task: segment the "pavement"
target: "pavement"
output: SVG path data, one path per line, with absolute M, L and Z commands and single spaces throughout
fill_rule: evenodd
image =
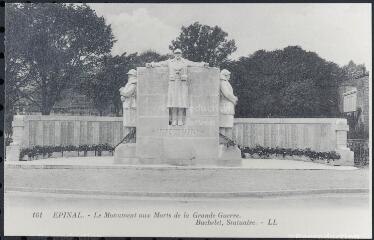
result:
M 271 237 L 360 238 L 370 238 L 372 233 L 371 223 L 370 174 L 369 169 L 359 169 L 352 167 L 334 166 L 300 161 L 265 159 L 245 159 L 242 167 L 215 167 L 211 166 L 197 167 L 167 166 L 137 166 L 115 165 L 111 163 L 112 157 L 48 159 L 27 162 L 5 162 L 5 173 L 4 226 L 6 235 L 51 236 L 92 236 L 171 237 Z M 251 225 L 233 224 L 221 216 L 238 216 L 234 222 L 255 224 Z M 66 217 L 74 213 L 80 215 L 78 219 Z M 210 219 L 198 216 L 205 216 L 215 216 Z M 38 213 L 42 213 L 42 217 L 36 217 Z M 218 225 L 209 225 L 212 221 Z
M 67 165 L 74 166 L 83 166 L 88 167 L 92 166 L 111 167 L 115 168 L 121 166 L 132 167 L 120 164 L 114 164 L 114 156 L 103 156 L 101 157 L 79 157 L 57 158 L 41 159 L 30 161 L 13 161 L 11 162 L 7 161 L 5 165 L 12 166 L 22 165 L 23 167 L 42 166 L 63 166 Z M 242 166 L 238 167 L 229 167 L 229 168 L 257 169 L 319 169 L 342 170 L 355 170 L 356 168 L 352 166 L 336 166 L 319 163 L 303 161 L 290 160 L 268 159 L 243 159 Z M 150 167 L 154 168 L 157 167 L 182 168 L 187 168 L 185 167 L 165 165 L 141 165 L 142 168 Z M 228 168 L 228 167 L 214 166 L 200 166 L 197 168 Z M 188 168 L 195 168 L 197 167 L 192 166 Z M 139 167 L 138 165 L 133 167 Z
M 5 164 L 5 191 L 13 191 L 63 193 L 75 193 L 79 194 L 104 195 L 163 196 L 218 197 L 222 196 L 231 197 L 282 195 L 335 192 L 335 193 L 350 192 L 369 192 L 369 179 L 370 174 L 368 169 L 342 168 L 313 163 L 315 167 L 311 169 L 305 169 L 305 162 L 292 161 L 293 169 L 274 169 L 263 167 L 265 169 L 245 167 L 215 167 L 137 166 L 115 165 L 111 164 L 101 165 L 106 158 L 87 158 L 85 162 L 92 161 L 91 164 L 83 165 L 66 164 L 74 159 L 61 160 L 60 165 L 52 160 L 40 160 L 18 164 Z M 266 166 L 266 163 L 273 164 L 267 159 L 261 162 L 255 160 L 251 165 Z M 280 166 L 284 160 L 272 161 Z M 294 167 L 304 165 L 300 168 Z

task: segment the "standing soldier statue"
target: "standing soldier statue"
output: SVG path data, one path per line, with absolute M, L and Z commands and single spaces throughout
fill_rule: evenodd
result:
M 227 70 L 225 69 L 221 71 L 220 76 L 220 133 L 225 136 L 231 139 L 232 137 L 233 119 L 234 121 L 235 106 L 238 100 L 238 98 L 234 95 L 232 86 L 229 82 L 231 73 Z
M 133 130 L 135 130 L 136 122 L 136 100 L 137 78 L 137 71 L 133 69 L 132 69 L 127 73 L 128 77 L 128 81 L 127 84 L 119 89 L 121 97 L 121 100 L 123 104 L 123 124 L 124 128 L 125 136 Z
M 168 97 L 167 102 L 167 106 L 169 109 L 169 122 L 174 126 L 181 126 L 185 124 L 186 112 L 188 105 L 188 84 L 187 67 L 192 66 L 201 66 L 208 67 L 210 64 L 203 62 L 193 62 L 186 59 L 182 58 L 182 53 L 180 49 L 176 49 L 174 52 L 174 58 L 159 62 L 155 62 L 147 63 L 145 67 L 168 67 L 169 71 Z

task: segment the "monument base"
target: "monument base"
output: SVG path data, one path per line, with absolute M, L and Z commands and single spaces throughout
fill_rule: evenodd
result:
M 220 144 L 218 150 L 218 157 L 212 158 L 198 158 L 194 157 L 190 158 L 172 158 L 168 157 L 160 158 L 140 158 L 136 156 L 136 143 L 128 143 L 124 144 L 121 144 L 115 148 L 114 157 L 114 164 L 137 165 L 160 165 L 183 166 L 241 166 L 242 161 L 241 157 L 241 153 L 240 149 L 236 146 L 232 146 L 228 147 L 224 144 Z
M 181 158 L 177 159 L 171 158 L 164 158 L 166 159 L 161 159 L 161 164 L 164 164 L 174 166 L 186 166 L 184 167 L 194 166 L 198 167 L 199 166 L 213 166 L 217 165 L 216 160 L 217 159 L 201 158 L 197 158 L 185 159 Z
M 125 157 L 115 157 L 114 163 L 116 164 L 131 165 L 135 166 L 139 165 L 148 165 L 146 166 L 155 165 L 169 166 L 182 167 L 210 167 L 221 166 L 234 167 L 241 166 L 241 159 L 221 159 L 217 158 L 213 159 L 178 159 L 156 158 L 147 158 Z
M 131 165 L 134 164 L 138 164 L 138 161 L 136 157 L 136 143 L 125 143 L 127 144 L 122 144 L 118 145 L 115 149 L 114 156 L 114 163 L 117 164 L 127 164 Z
M 19 161 L 20 153 L 21 149 L 19 145 L 11 145 L 6 147 L 6 160 L 9 161 Z
M 354 152 L 349 149 L 350 148 L 347 148 L 343 149 L 339 149 L 335 151 L 342 157 L 338 160 L 334 162 L 336 162 L 336 165 L 347 166 L 354 166 Z
M 227 147 L 225 144 L 220 144 L 219 147 L 219 151 L 217 164 L 221 166 L 241 166 L 242 162 L 241 153 L 240 149 L 236 146 L 231 146 Z

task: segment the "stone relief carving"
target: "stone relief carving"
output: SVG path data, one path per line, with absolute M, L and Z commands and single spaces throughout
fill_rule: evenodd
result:
M 188 107 L 188 84 L 187 67 L 192 66 L 208 67 L 209 64 L 202 62 L 195 62 L 182 58 L 182 54 L 181 50 L 177 49 L 174 52 L 174 58 L 159 62 L 155 62 L 147 63 L 145 67 L 168 67 L 169 71 L 168 96 L 167 102 L 167 106 L 169 110 L 169 119 L 170 125 L 177 126 L 175 125 L 181 126 L 185 124 L 186 120 L 186 111 Z

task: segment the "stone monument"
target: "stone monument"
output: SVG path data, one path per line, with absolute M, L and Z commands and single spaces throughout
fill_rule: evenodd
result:
M 234 95 L 232 85 L 231 87 L 230 81 L 229 83 L 231 73 L 227 70 L 225 69 L 221 71 L 220 76 L 220 133 L 225 136 L 229 138 L 232 138 L 232 130 L 234 123 L 235 106 L 238 100 L 238 98 Z
M 123 123 L 124 135 L 127 136 L 130 134 L 135 134 L 136 128 L 136 103 L 137 81 L 137 70 L 132 69 L 127 73 L 128 77 L 127 84 L 119 89 L 120 94 L 121 96 L 121 100 L 123 104 Z M 126 143 L 122 143 L 117 146 L 115 150 L 115 154 L 114 155 L 116 163 L 122 163 L 123 160 L 126 160 L 126 163 L 132 163 L 135 157 L 136 144 L 135 143 L 135 138 L 130 136 L 130 137 Z
M 238 100 L 238 99 L 234 94 L 233 89 L 229 81 L 231 74 L 228 70 L 225 69 L 220 72 L 220 106 L 219 104 L 220 117 L 219 130 L 220 134 L 219 157 L 221 159 L 231 160 L 234 159 L 241 159 L 241 153 L 240 149 L 236 146 L 227 144 L 227 140 L 233 138 L 233 130 L 234 122 L 235 106 Z
M 128 81 L 127 84 L 123 87 L 119 89 L 121 97 L 121 100 L 123 104 L 123 123 L 125 135 L 134 130 L 135 130 L 136 124 L 136 100 L 137 78 L 137 74 L 136 70 L 132 69 L 127 73 L 128 77 Z M 133 138 L 130 142 L 134 142 Z
M 220 115 L 220 96 L 221 86 L 219 69 L 202 62 L 193 62 L 181 57 L 181 52 L 177 48 L 174 52 L 174 58 L 165 61 L 148 63 L 143 67 L 137 67 L 136 114 L 136 142 L 133 148 L 130 143 L 120 144 L 115 151 L 115 161 L 119 163 L 132 164 L 159 164 L 182 165 L 241 165 L 241 159 L 240 154 L 232 154 L 234 147 L 222 147 L 219 141 Z

